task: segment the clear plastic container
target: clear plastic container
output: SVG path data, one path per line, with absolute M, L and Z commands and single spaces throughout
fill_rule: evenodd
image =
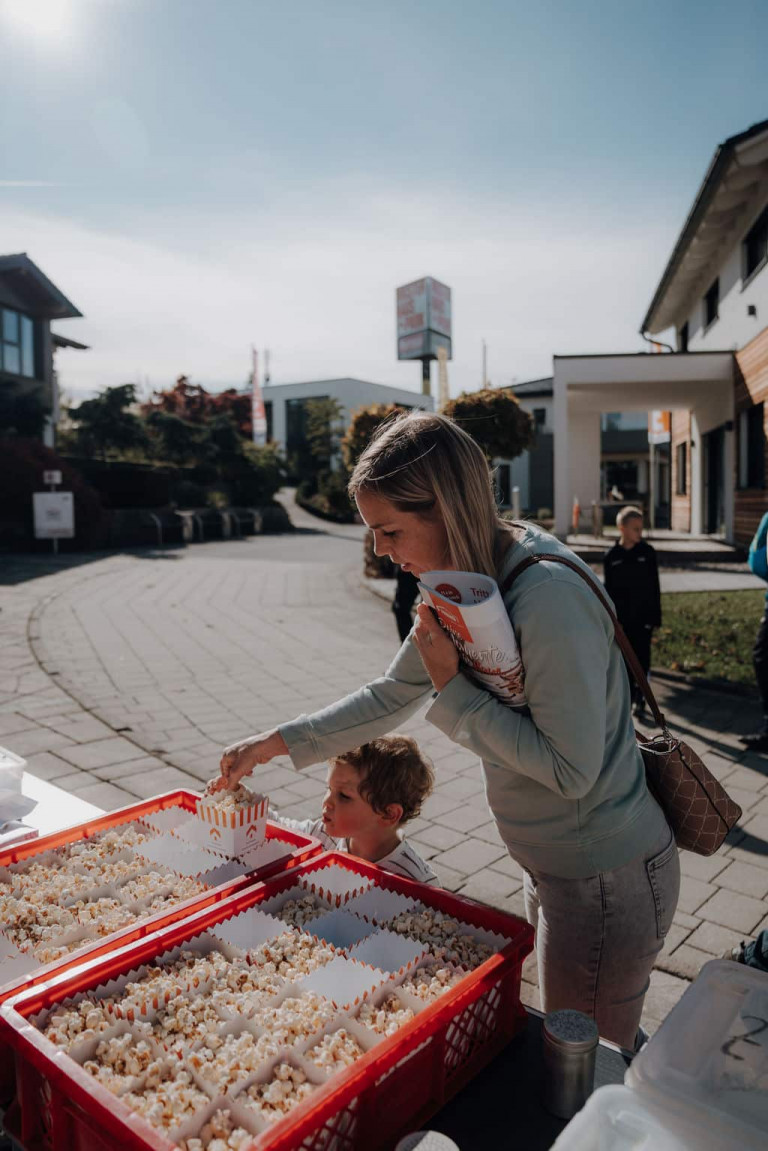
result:
M 597 1089 L 584 1106 L 567 1125 L 552 1147 L 552 1151 L 689 1151 L 700 1146 L 693 1132 L 673 1129 L 669 1120 L 651 1110 L 641 1094 L 624 1086 L 610 1085 Z
M 768 974 L 732 961 L 708 962 L 653 1037 L 628 1068 L 625 1083 L 642 1095 L 655 1112 L 669 1115 L 671 1129 L 693 1124 L 701 1130 L 696 1150 L 711 1151 L 726 1148 L 768 1149 Z

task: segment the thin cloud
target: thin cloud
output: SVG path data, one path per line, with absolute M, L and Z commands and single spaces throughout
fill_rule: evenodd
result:
M 0 187 L 5 188 L 16 188 L 39 187 L 50 188 L 67 186 L 64 183 L 38 180 L 4 180 L 0 179 Z
M 549 374 L 553 354 L 641 350 L 637 329 L 670 246 L 668 228 L 573 214 L 565 218 L 544 210 L 525 214 L 499 204 L 410 197 L 399 189 L 312 213 L 212 215 L 206 218 L 204 248 L 195 243 L 202 224 L 198 216 L 178 214 L 169 248 L 156 221 L 135 222 L 130 234 L 98 230 L 27 210 L 5 213 L 0 221 L 0 251 L 25 250 L 86 316 L 56 328 L 90 345 L 90 352 L 58 352 L 57 365 L 64 389 L 79 397 L 109 385 L 148 378 L 153 387 L 166 386 L 182 371 L 208 387 L 241 386 L 247 378 L 251 344 L 271 350 L 273 383 L 350 375 L 420 390 L 420 364 L 396 361 L 394 297 L 395 286 L 429 273 L 452 286 L 454 305 L 454 360 L 448 365 L 452 393 L 477 387 L 480 381 L 482 339 L 487 341 L 490 378 L 497 384 Z

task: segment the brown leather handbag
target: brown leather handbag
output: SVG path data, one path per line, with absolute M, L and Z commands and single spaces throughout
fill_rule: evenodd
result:
M 694 751 L 684 742 L 671 734 L 636 655 L 607 598 L 592 577 L 577 563 L 555 554 L 537 554 L 525 559 L 510 575 L 501 587 L 502 596 L 522 572 L 535 563 L 543 561 L 559 563 L 569 567 L 580 576 L 600 600 L 613 622 L 615 636 L 629 669 L 642 690 L 660 730 L 659 734 L 649 738 L 636 731 L 637 740 L 644 762 L 648 787 L 663 810 L 673 832 L 678 846 L 704 856 L 712 855 L 719 849 L 728 833 L 742 814 L 741 808 L 736 804 Z

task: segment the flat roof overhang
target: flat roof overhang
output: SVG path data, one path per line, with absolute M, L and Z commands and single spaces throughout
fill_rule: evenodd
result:
M 660 354 L 646 353 L 563 356 L 554 356 L 555 397 L 566 390 L 568 404 L 583 412 L 673 410 L 691 410 L 716 399 L 728 404 L 732 403 L 734 372 L 734 356 L 732 352 L 716 352 Z
M 51 320 L 69 318 L 78 318 L 83 315 L 71 302 L 44 274 L 24 252 L 12 255 L 0 256 L 0 279 L 7 281 L 17 296 L 24 301 L 30 314 L 37 318 Z

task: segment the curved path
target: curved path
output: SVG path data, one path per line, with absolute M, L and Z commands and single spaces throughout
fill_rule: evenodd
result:
M 228 742 L 327 703 L 384 669 L 397 648 L 396 628 L 388 605 L 370 594 L 362 579 L 362 527 L 329 525 L 306 515 L 286 496 L 297 531 L 289 535 L 106 556 L 3 558 L 0 592 L 0 743 L 28 759 L 30 771 L 107 809 L 178 786 L 195 787 L 217 773 L 220 750 Z M 768 782 L 763 759 L 743 755 L 734 735 L 752 719 L 742 700 L 696 694 L 683 685 L 664 689 L 667 707 L 694 742 L 698 741 L 746 810 L 747 838 L 713 860 L 686 857 L 683 898 L 667 949 L 654 976 L 644 1021 L 651 1030 L 674 1003 L 700 964 L 757 927 L 768 916 Z M 487 811 L 477 758 L 453 745 L 419 715 L 406 725 L 435 762 L 439 785 L 408 834 L 438 870 L 444 885 L 522 914 L 521 873 L 507 856 Z M 297 818 L 317 814 L 325 784 L 322 764 L 300 773 L 282 759 L 260 774 L 260 782 L 280 811 Z M 527 962 L 525 998 L 536 1002 L 535 971 Z

